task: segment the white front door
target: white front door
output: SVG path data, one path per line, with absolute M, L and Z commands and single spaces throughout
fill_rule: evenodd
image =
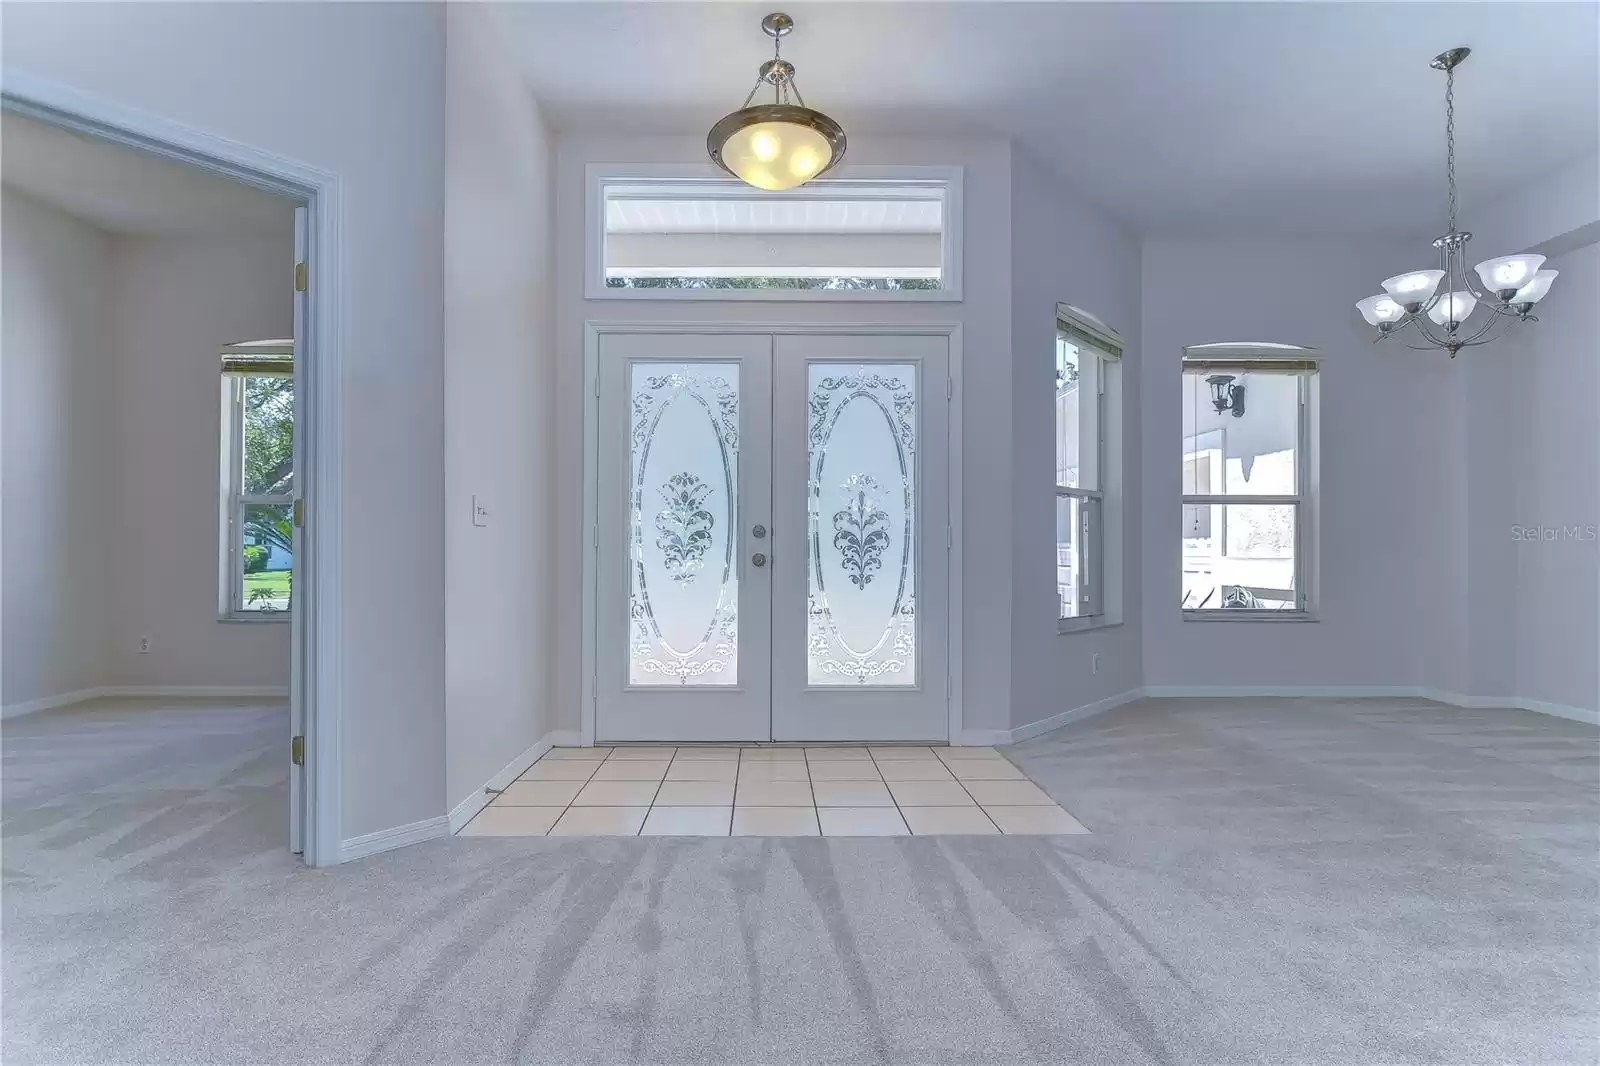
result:
M 947 495 L 948 337 L 939 335 L 603 333 L 598 348 L 595 736 L 599 741 L 944 740 L 948 734 L 948 500 Z

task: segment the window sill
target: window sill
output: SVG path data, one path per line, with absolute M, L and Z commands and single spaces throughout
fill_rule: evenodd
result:
M 1286 622 L 1299 623 L 1320 621 L 1319 615 L 1312 611 L 1283 611 L 1240 609 L 1212 609 L 1199 611 L 1185 610 L 1181 612 L 1183 620 L 1187 622 L 1223 622 L 1236 623 L 1259 622 Z
M 1063 635 L 1115 627 L 1123 624 L 1121 620 L 1109 618 L 1104 615 L 1063 618 L 1058 619 L 1058 635 Z
M 218 622 L 226 624 L 245 624 L 249 625 L 258 624 L 286 623 L 290 621 L 290 612 L 286 611 L 278 612 L 256 612 L 219 615 Z

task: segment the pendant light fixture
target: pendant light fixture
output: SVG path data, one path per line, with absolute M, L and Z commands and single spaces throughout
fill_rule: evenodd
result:
M 760 66 L 758 80 L 740 109 L 725 116 L 713 126 L 707 140 L 708 153 L 719 166 L 748 184 L 764 190 L 783 190 L 799 186 L 840 163 L 847 144 L 843 128 L 830 117 L 806 106 L 794 83 L 795 67 L 781 57 L 781 40 L 794 29 L 794 21 L 785 13 L 772 13 L 761 21 L 762 30 L 774 40 L 774 57 Z M 764 85 L 772 86 L 773 102 L 751 104 Z
M 1478 263 L 1472 272 L 1466 270 L 1466 246 L 1473 234 L 1457 229 L 1454 127 L 1454 71 L 1472 51 L 1462 46 L 1437 55 L 1429 65 L 1446 73 L 1446 119 L 1448 211 L 1448 232 L 1432 242 L 1439 251 L 1439 269 L 1412 271 L 1394 276 L 1382 282 L 1385 292 L 1359 301 L 1355 306 L 1368 323 L 1378 329 L 1377 341 L 1414 326 L 1422 344 L 1407 344 L 1415 350 L 1446 350 L 1453 358 L 1461 348 L 1489 342 L 1491 329 L 1507 320 L 1538 321 L 1529 312 L 1547 293 L 1558 271 L 1540 269 L 1545 257 L 1533 253 L 1504 256 Z M 1475 309 L 1485 308 L 1490 314 L 1474 328 L 1465 328 Z

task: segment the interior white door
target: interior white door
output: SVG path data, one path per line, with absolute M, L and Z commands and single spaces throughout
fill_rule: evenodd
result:
M 943 740 L 948 738 L 948 336 L 789 334 L 774 339 L 772 604 L 773 670 L 772 737 L 776 740 Z
M 771 474 L 770 434 L 772 337 L 763 334 L 607 334 L 599 342 L 598 490 L 595 721 L 597 740 L 752 741 L 770 738 L 770 528 Z

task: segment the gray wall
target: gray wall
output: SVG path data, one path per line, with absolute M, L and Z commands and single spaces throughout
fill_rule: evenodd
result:
M 289 620 L 243 623 L 218 621 L 218 452 L 221 430 L 219 355 L 223 344 L 292 336 L 293 208 L 286 201 L 281 233 L 274 237 L 116 237 L 112 255 L 111 345 L 102 363 L 111 400 L 113 444 L 106 458 L 112 469 L 114 520 L 96 543 L 114 573 L 106 659 L 108 678 L 116 685 L 286 687 L 289 682 Z M 138 654 L 139 637 L 149 637 L 150 652 Z
M 1141 502 L 1137 490 L 1142 451 L 1140 408 L 1144 354 L 1139 317 L 1140 251 L 1136 238 L 1112 218 L 1087 203 L 1072 187 L 1021 150 L 1014 148 L 1012 174 L 1012 335 L 1013 369 L 1010 419 L 1014 474 L 1010 562 L 1012 598 L 1011 668 L 1012 701 L 1009 726 L 1021 726 L 1139 688 L 1143 671 L 1140 625 L 1143 570 L 1140 564 Z M 1122 421 L 1106 429 L 1120 444 L 1120 471 L 1110 470 L 1109 483 L 1121 483 L 1121 538 L 1107 538 L 1107 573 L 1120 575 L 1123 623 L 1112 628 L 1059 634 L 1055 558 L 1054 440 L 1055 309 L 1059 301 L 1083 308 L 1120 332 L 1127 341 L 1122 366 Z M 988 519 L 965 530 L 969 552 L 988 544 Z
M 452 4 L 447 13 L 446 330 L 446 800 L 457 805 L 552 729 L 550 659 L 557 625 L 551 586 L 555 525 L 553 514 L 554 428 L 550 145 L 541 114 L 482 7 Z M 488 512 L 487 525 L 472 525 L 473 495 Z
M 106 684 L 104 657 L 111 560 L 105 550 L 113 512 L 109 464 L 111 393 L 101 376 L 107 367 L 110 235 L 7 188 L 0 204 L 4 283 L 0 327 L 0 428 L 3 432 L 3 575 L 3 639 L 0 702 L 9 709 Z

